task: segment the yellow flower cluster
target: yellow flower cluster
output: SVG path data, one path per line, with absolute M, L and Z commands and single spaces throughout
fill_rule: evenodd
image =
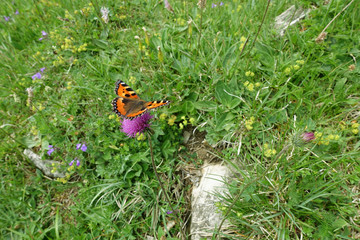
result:
M 79 52 L 86 51 L 87 49 L 85 48 L 89 45 L 87 43 L 83 43 L 85 44 L 80 45 L 78 49 L 76 50 Z
M 90 4 L 89 2 L 88 7 L 85 7 L 80 10 L 80 11 L 84 16 L 88 16 L 92 9 L 90 8 L 93 6 L 91 2 Z
M 68 10 L 65 10 L 65 18 L 69 19 L 69 20 L 73 19 L 72 15 L 70 14 Z M 74 13 L 75 13 L 75 12 L 74 11 Z
M 66 89 L 70 90 L 72 87 L 72 82 L 71 81 L 67 82 L 67 84 Z
M 33 58 L 36 58 L 42 54 L 38 51 L 34 54 L 33 53 Z
M 50 35 L 49 33 L 50 38 L 54 40 L 56 42 L 60 42 L 62 40 L 62 36 L 59 34 L 57 29 L 53 31 L 50 31 Z
M 117 18 L 120 20 L 123 20 L 127 18 L 127 16 L 126 15 L 122 15 L 117 14 L 115 15 L 116 17 Z
M 33 104 L 32 109 L 32 111 L 37 111 L 35 110 L 41 111 L 45 109 L 45 107 L 40 103 L 38 104 L 37 104 L 36 108 Z
M 324 136 L 322 132 L 315 132 L 315 137 L 318 141 L 317 142 L 318 145 L 329 145 L 330 141 L 338 141 L 340 138 L 340 136 L 336 134 L 336 135 L 331 134 L 326 136 Z
M 74 51 L 72 52 L 76 52 L 76 49 L 73 44 L 73 39 L 74 41 L 73 37 L 66 37 L 64 40 L 64 44 L 61 45 L 61 49 L 64 50 L 69 50 L 67 49 Z
M 52 163 L 52 166 L 51 173 L 55 173 L 57 171 L 57 167 L 59 164 Z
M 163 40 L 162 39 L 159 33 L 155 33 L 154 36 L 158 38 L 159 40 Z
M 113 120 L 111 119 L 115 119 L 116 115 L 114 114 L 110 114 L 108 118 L 108 119 Z
M 296 62 L 297 64 L 291 66 L 286 68 L 284 71 L 285 74 L 288 75 L 293 71 L 295 71 L 301 68 L 300 67 L 299 65 L 303 65 L 305 63 L 304 60 L 297 60 Z
M 185 20 L 181 18 L 176 18 L 178 19 L 175 19 L 177 24 L 180 24 L 178 25 L 183 26 L 187 23 L 186 20 Z
M 53 61 L 53 66 L 57 66 L 62 65 L 65 63 L 64 58 L 63 60 L 62 56 L 58 56 L 57 59 L 58 60 Z
M 258 88 L 262 85 L 261 84 L 260 82 L 256 82 L 255 84 L 251 83 L 248 81 L 247 80 L 244 84 L 244 85 L 248 91 L 252 92 L 253 90 L 254 92 L 255 87 Z
M 250 71 L 246 71 L 248 72 L 245 72 L 245 76 L 248 77 L 254 77 L 255 73 L 254 75 L 254 72 Z
M 245 126 L 247 130 L 252 130 L 253 128 L 253 126 L 252 126 L 255 120 L 255 117 L 251 116 L 253 117 L 251 117 L 247 120 L 245 122 Z
M 41 0 L 40 3 L 42 3 L 48 7 L 58 7 L 59 5 L 59 4 L 53 1 Z
M 129 78 L 129 82 L 131 85 L 135 85 L 136 81 L 136 78 L 134 76 L 130 76 Z
M 142 141 L 146 139 L 146 138 L 145 134 L 141 133 L 141 134 L 138 133 L 136 134 L 137 138 L 138 141 Z
M 240 12 L 240 11 L 242 8 L 241 4 L 240 6 L 239 4 L 236 9 L 236 12 Z M 231 13 L 235 13 L 235 12 L 234 8 L 231 12 Z M 226 3 L 225 6 L 227 5 Z M 236 2 L 235 0 L 234 2 Z
M 181 119 L 184 120 L 180 123 L 179 124 L 179 128 L 182 129 L 185 127 L 183 126 L 187 126 L 188 122 L 189 121 L 187 121 L 185 116 L 182 116 Z
M 63 184 L 67 183 L 67 180 L 64 178 L 57 178 L 56 180 L 59 182 L 63 183 Z
M 169 118 L 168 123 L 171 127 L 172 126 L 174 125 L 177 117 L 174 115 L 173 115 Z
M 38 134 L 39 132 L 36 126 L 32 126 L 30 132 L 33 136 L 39 135 Z
M 358 134 L 359 132 L 359 128 L 360 124 L 355 121 L 353 121 L 352 120 L 350 129 L 353 134 Z M 343 121 L 342 120 L 339 124 L 341 130 L 346 130 L 347 124 L 347 123 Z
M 353 134 L 358 134 L 359 132 L 359 128 L 360 124 L 356 122 L 353 122 L 351 128 L 353 129 L 351 130 Z
M 264 144 L 264 154 L 266 157 L 270 157 L 275 155 L 276 154 L 276 150 L 275 149 L 271 149 L 268 144 Z
M 239 47 L 240 52 L 243 48 L 247 38 L 246 39 L 243 35 L 240 39 L 240 43 L 241 43 Z

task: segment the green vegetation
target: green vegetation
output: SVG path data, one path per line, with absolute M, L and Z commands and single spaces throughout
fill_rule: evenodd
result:
M 181 172 L 188 164 L 199 166 L 199 161 L 183 144 L 182 132 L 186 128 L 206 133 L 206 147 L 233 168 L 237 177 L 229 185 L 230 194 L 218 206 L 233 225 L 234 234 L 226 237 L 233 239 L 352 239 L 360 237 L 359 203 L 360 159 L 359 147 L 360 81 L 359 55 L 360 27 L 359 1 L 355 1 L 335 18 L 350 1 L 271 1 L 264 20 L 268 1 L 242 1 L 206 2 L 206 9 L 200 9 L 195 1 L 169 1 L 175 13 L 167 10 L 161 0 L 133 1 L 6 0 L 0 2 L 0 80 L 0 138 L 1 189 L 0 196 L 0 239 L 144 239 L 148 236 L 178 239 L 180 225 L 174 214 L 166 214 L 171 209 L 162 192 L 151 165 L 151 156 L 146 134 L 129 139 L 119 128 L 119 119 L 112 111 L 115 83 L 119 78 L 132 87 L 144 100 L 170 100 L 171 104 L 152 113 L 155 117 L 151 120 L 152 140 L 157 169 L 172 200 L 171 204 L 184 219 L 190 213 L 188 195 L 192 185 L 184 184 Z M 293 4 L 312 11 L 300 23 L 290 26 L 281 38 L 274 28 L 274 19 Z M 52 168 L 66 172 L 63 178 L 50 179 L 34 166 L 22 152 L 28 148 L 43 158 L 58 161 Z M 332 18 L 323 41 L 315 41 Z M 177 223 L 168 233 L 164 226 L 173 219 Z M 109 10 L 108 18 L 104 17 L 104 7 Z

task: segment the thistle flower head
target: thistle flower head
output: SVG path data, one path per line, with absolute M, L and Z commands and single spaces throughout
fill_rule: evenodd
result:
M 308 142 L 309 142 L 315 139 L 315 136 L 313 132 L 306 132 L 301 135 L 303 141 Z
M 150 127 L 150 125 L 149 120 L 154 117 L 147 112 L 141 116 L 131 120 L 130 119 L 126 119 L 120 120 L 121 124 L 122 124 L 121 129 L 122 127 L 121 131 L 125 133 L 127 136 L 135 138 L 137 135 L 143 132 L 148 128 Z

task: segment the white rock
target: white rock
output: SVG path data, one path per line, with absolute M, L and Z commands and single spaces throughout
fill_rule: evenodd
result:
M 211 165 L 203 167 L 202 172 L 202 177 L 198 186 L 195 186 L 192 192 L 192 203 L 191 234 L 191 239 L 195 240 L 204 239 L 210 239 L 214 231 L 219 225 L 223 217 L 214 203 L 221 201 L 222 200 L 215 196 L 215 193 L 225 194 L 227 190 L 224 180 L 232 175 L 228 167 L 218 164 L 216 165 Z M 222 228 L 222 232 L 230 225 L 225 221 Z
M 279 32 L 280 36 L 284 35 L 286 29 L 290 26 L 298 22 L 306 16 L 311 10 L 312 9 L 302 9 L 301 7 L 297 9 L 295 9 L 295 5 L 293 5 L 281 14 L 275 18 L 275 22 L 274 27 Z

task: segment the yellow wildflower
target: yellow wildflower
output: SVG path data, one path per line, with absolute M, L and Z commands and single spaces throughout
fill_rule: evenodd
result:
M 159 116 L 160 120 L 165 120 L 167 116 L 167 114 L 165 113 L 160 114 L 160 118 Z
M 174 125 L 176 118 L 175 114 L 174 116 L 173 114 L 168 121 L 168 123 L 170 126 Z
M 295 70 L 297 70 L 301 67 L 298 65 L 294 65 L 293 68 Z
M 291 70 L 290 66 L 289 68 L 288 66 L 284 71 L 284 73 L 288 75 L 289 73 L 290 75 Z
M 255 84 L 251 83 L 247 86 L 247 88 L 250 92 L 254 91 L 254 85 Z

